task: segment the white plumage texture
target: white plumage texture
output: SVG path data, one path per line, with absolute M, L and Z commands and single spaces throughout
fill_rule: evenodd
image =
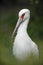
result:
M 24 13 L 25 13 L 25 18 L 24 16 L 23 24 L 22 22 L 17 31 L 17 34 L 14 41 L 13 46 L 13 55 L 18 59 L 22 59 L 22 60 L 31 55 L 32 54 L 36 57 L 40 56 L 39 55 L 39 53 L 38 46 L 32 41 L 27 32 L 27 27 L 30 17 L 30 11 L 27 9 L 23 9 L 19 12 L 19 16 L 20 16 Z M 18 22 L 20 22 L 19 20 Z M 20 18 L 21 17 L 19 17 L 19 18 Z M 17 26 L 16 25 L 16 27 L 17 27 Z M 14 32 L 13 31 L 13 33 L 14 33 Z

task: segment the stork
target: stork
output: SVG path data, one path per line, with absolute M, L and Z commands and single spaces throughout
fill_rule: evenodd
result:
M 22 60 L 20 59 L 25 59 L 26 57 L 31 55 L 32 54 L 36 57 L 40 56 L 39 55 L 39 52 L 38 47 L 35 42 L 32 41 L 27 32 L 27 27 L 29 22 L 30 16 L 30 10 L 28 9 L 23 9 L 21 10 L 20 10 L 18 15 L 19 17 L 18 22 L 17 20 L 17 24 L 13 32 L 12 37 L 14 36 L 15 32 L 17 32 L 16 36 L 13 43 L 13 54 L 16 58 Z

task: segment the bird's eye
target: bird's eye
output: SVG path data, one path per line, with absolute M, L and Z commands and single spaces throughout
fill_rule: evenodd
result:
M 26 15 L 24 14 L 26 13 L 22 14 L 22 16 Z
M 21 17 L 23 20 L 24 18 L 25 13 L 23 13 Z

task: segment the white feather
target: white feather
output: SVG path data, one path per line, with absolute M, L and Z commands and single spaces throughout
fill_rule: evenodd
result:
M 31 55 L 32 54 L 36 57 L 40 56 L 39 55 L 39 51 L 37 46 L 31 39 L 27 33 L 27 26 L 29 21 L 30 15 L 31 14 L 27 12 L 30 10 L 27 11 L 25 8 L 25 10 L 21 10 L 19 13 L 19 16 L 24 13 L 26 12 L 29 14 L 27 15 L 26 15 L 28 18 L 19 26 L 16 37 L 15 38 L 13 45 L 13 54 L 14 54 L 16 58 L 21 59 L 25 59 L 26 57 Z M 21 14 L 21 12 L 22 12 L 22 13 Z M 25 17 L 25 18 L 26 18 L 27 17 Z

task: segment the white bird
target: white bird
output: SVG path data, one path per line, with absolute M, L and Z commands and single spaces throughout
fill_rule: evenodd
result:
M 31 55 L 32 53 L 36 58 L 37 56 L 38 58 L 39 54 L 38 46 L 32 41 L 27 32 L 27 27 L 30 17 L 30 10 L 28 9 L 22 9 L 19 13 L 19 18 L 17 22 L 17 24 L 13 32 L 12 37 L 13 37 L 15 32 L 17 32 L 13 45 L 13 53 L 16 58 L 21 60 L 22 58 L 22 60 Z

